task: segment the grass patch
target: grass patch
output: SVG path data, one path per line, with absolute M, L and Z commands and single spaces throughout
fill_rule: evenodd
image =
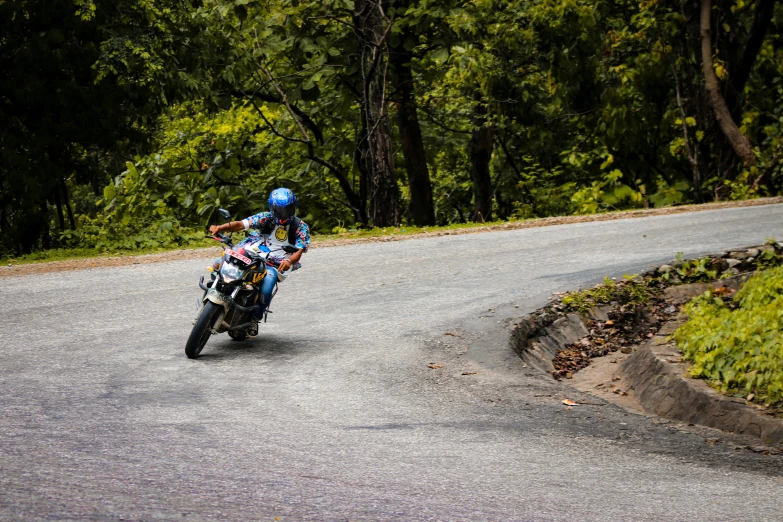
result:
M 340 239 L 349 239 L 368 238 L 403 235 L 401 236 L 411 235 L 477 228 L 502 225 L 508 223 L 522 222 L 526 220 L 517 220 L 505 221 L 500 220 L 496 221 L 479 223 L 462 223 L 439 226 L 426 226 L 422 227 L 412 226 L 388 227 L 381 228 L 359 229 L 344 229 L 340 232 L 332 234 L 313 234 L 313 241 L 322 241 Z
M 210 247 L 216 244 L 210 239 L 204 238 L 203 242 L 191 241 L 186 244 L 175 244 L 166 246 L 144 247 L 133 249 L 120 249 L 109 251 L 103 251 L 92 248 L 57 248 L 14 257 L 0 257 L 0 264 L 9 264 L 18 265 L 99 257 L 119 257 L 161 253 L 179 250 L 190 250 Z M 372 238 L 391 236 L 404 236 L 492 226 L 508 223 L 507 221 L 492 221 L 494 222 L 455 224 L 445 226 L 413 227 L 408 226 L 349 230 L 334 234 L 313 234 L 311 238 L 312 243 L 316 245 L 320 242 L 349 239 Z M 194 234 L 200 232 L 192 230 Z
M 783 401 L 783 267 L 776 267 L 759 272 L 746 282 L 733 299 L 724 299 L 709 292 L 692 300 L 684 309 L 689 319 L 673 335 L 686 359 L 692 362 L 691 376 L 707 379 L 711 385 L 723 392 L 768 405 L 780 406 Z
M 197 244 L 148 248 L 143 248 L 131 250 L 101 251 L 90 248 L 59 248 L 36 252 L 21 256 L 0 258 L 0 265 L 23 265 L 80 259 L 92 258 L 124 257 L 141 255 L 163 253 L 178 250 L 194 250 L 214 246 L 214 242 L 210 240 L 205 240 L 204 244 Z
M 481 223 L 461 223 L 442 226 L 408 226 L 362 229 L 338 229 L 332 234 L 313 233 L 312 240 L 314 244 L 356 239 L 369 239 L 387 237 L 402 237 L 442 233 L 452 231 L 469 231 L 473 229 L 488 229 L 522 228 L 579 222 L 600 221 L 629 217 L 640 217 L 650 215 L 660 215 L 709 209 L 779 203 L 782 198 L 768 198 L 753 200 L 669 207 L 658 209 L 613 211 L 590 215 L 570 216 L 558 216 L 504 221 L 500 220 Z M 93 248 L 81 247 L 85 243 L 74 240 L 74 247 L 54 249 L 21 256 L 0 256 L 0 264 L 20 265 L 87 258 L 120 257 L 170 252 L 177 250 L 206 248 L 214 244 L 208 239 L 200 239 L 205 230 L 181 228 L 172 241 L 172 234 L 150 233 L 134 230 L 130 235 L 133 241 L 129 241 L 126 233 L 114 231 L 114 235 L 125 241 L 114 241 L 104 240 Z M 94 239 L 104 233 L 100 229 L 90 231 Z M 80 229 L 69 234 L 77 236 L 85 231 Z M 703 267 L 693 267 L 697 273 Z M 678 276 L 673 272 L 672 277 Z
M 618 281 L 606 277 L 603 283 L 588 289 L 568 293 L 562 297 L 561 304 L 566 312 L 577 312 L 586 316 L 592 308 L 616 302 L 621 305 L 640 305 L 649 303 L 651 299 L 659 293 L 658 289 L 650 284 L 646 279 L 638 280 L 631 276 L 624 276 L 624 280 Z

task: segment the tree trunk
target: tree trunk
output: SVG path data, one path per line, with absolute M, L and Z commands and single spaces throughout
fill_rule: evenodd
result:
M 740 61 L 731 69 L 729 87 L 726 97 L 726 101 L 735 122 L 739 124 L 742 118 L 742 97 L 744 89 L 773 18 L 774 9 L 776 0 L 758 0 L 755 10 L 753 24 Z
M 52 248 L 51 240 L 51 236 L 50 232 L 48 207 L 46 199 L 44 198 L 41 203 L 41 237 L 42 243 L 41 245 L 43 250 L 47 250 Z
M 409 214 L 414 224 L 421 226 L 435 224 L 435 217 L 431 182 L 425 155 L 415 101 L 414 83 L 410 65 L 412 54 L 401 45 L 390 54 L 390 59 L 393 63 L 396 74 L 398 105 L 398 123 L 403 154 L 410 187 L 410 197 Z M 406 33 L 401 38 L 404 42 Z
M 391 133 L 386 103 L 386 89 L 387 54 L 386 40 L 392 24 L 384 14 L 380 0 L 356 0 L 353 15 L 354 28 L 358 39 L 362 80 L 361 107 L 363 133 L 359 146 L 360 162 L 366 168 L 371 217 L 374 225 L 382 227 L 398 225 L 400 221 L 398 186 L 394 169 Z
M 366 138 L 366 133 L 363 128 L 359 133 L 358 145 L 355 150 L 355 161 L 359 175 L 359 184 L 358 199 L 366 217 L 366 221 L 365 225 L 369 225 L 369 216 L 367 212 L 368 192 L 369 166 L 367 160 L 370 156 L 369 150 L 369 144 Z
M 711 10 L 711 0 L 702 0 L 701 5 L 700 33 L 703 71 L 705 82 L 705 88 L 708 100 L 719 126 L 734 150 L 747 167 L 755 164 L 755 159 L 750 142 L 747 137 L 743 135 L 732 118 L 725 101 L 720 91 L 718 79 L 713 68 L 712 51 Z
M 59 179 L 66 208 L 70 226 L 71 231 L 76 229 L 74 216 L 72 210 L 69 200 L 69 196 L 66 183 L 64 179 L 61 176 Z
M 469 145 L 469 150 L 471 165 L 471 174 L 474 197 L 474 204 L 473 221 L 480 222 L 490 221 L 492 217 L 492 205 L 493 193 L 490 172 L 490 162 L 493 150 L 494 130 L 492 126 L 487 124 L 487 108 L 483 101 L 483 97 L 480 92 L 476 90 L 475 99 L 475 105 L 473 111 L 473 129 Z
M 60 231 L 65 230 L 65 226 L 64 217 L 61 200 L 60 189 L 59 185 L 55 186 L 53 191 L 57 214 L 58 218 L 58 222 Z
M 692 144 L 686 119 L 687 114 L 684 108 L 681 92 L 681 84 L 678 71 L 673 65 L 672 70 L 674 75 L 676 100 L 680 113 L 682 124 L 684 144 L 687 158 L 692 170 L 693 189 L 695 196 L 696 202 L 703 202 L 701 183 L 701 176 L 699 160 L 699 150 L 698 141 L 694 144 Z

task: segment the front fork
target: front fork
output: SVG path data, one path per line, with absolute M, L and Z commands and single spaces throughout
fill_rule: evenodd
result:
M 240 284 L 235 287 L 230 296 L 226 296 L 214 289 L 214 285 L 217 278 L 212 279 L 211 284 L 204 284 L 204 276 L 201 276 L 199 283 L 200 288 L 205 291 L 202 298 L 196 300 L 198 312 L 196 317 L 193 321 L 194 325 L 204 307 L 207 301 L 211 301 L 215 304 L 223 307 L 223 312 L 216 322 L 212 330 L 212 335 L 218 333 L 217 328 L 218 325 L 223 326 L 226 331 L 235 331 L 244 329 L 250 326 L 252 322 L 248 322 L 232 327 L 223 321 L 233 307 L 235 311 L 248 313 L 252 314 L 252 307 L 246 307 L 238 304 L 235 299 L 241 288 Z

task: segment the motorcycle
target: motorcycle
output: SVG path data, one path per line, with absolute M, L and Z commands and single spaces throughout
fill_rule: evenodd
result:
M 186 343 L 185 352 L 188 358 L 197 358 L 212 335 L 227 332 L 233 340 L 240 341 L 247 338 L 247 331 L 255 320 L 252 315 L 253 309 L 263 297 L 258 291 L 267 273 L 267 265 L 276 267 L 280 264 L 272 255 L 270 249 L 264 245 L 262 238 L 249 237 L 241 242 L 235 247 L 230 235 L 216 234 L 208 237 L 220 242 L 224 248 L 219 268 L 212 272 L 211 280 L 205 284 L 203 275 L 198 283 L 204 293 L 198 301 L 199 311 L 193 322 L 193 328 Z M 219 212 L 226 222 L 230 221 L 230 213 L 221 208 Z M 286 274 L 278 271 L 278 281 L 284 281 Z M 266 310 L 263 318 L 265 323 L 268 310 Z

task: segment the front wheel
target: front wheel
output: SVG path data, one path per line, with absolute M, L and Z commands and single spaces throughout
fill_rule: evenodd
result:
M 211 331 L 223 308 L 208 300 L 204 306 L 196 322 L 186 343 L 185 352 L 188 358 L 194 359 L 197 358 L 211 335 Z

